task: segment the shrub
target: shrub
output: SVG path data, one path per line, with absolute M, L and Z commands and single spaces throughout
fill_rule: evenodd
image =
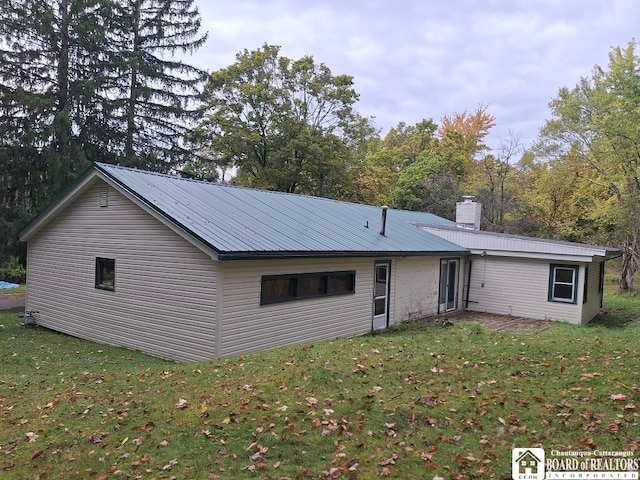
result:
M 26 268 L 17 257 L 11 256 L 4 259 L 0 265 L 0 280 L 15 283 L 25 283 L 26 279 Z

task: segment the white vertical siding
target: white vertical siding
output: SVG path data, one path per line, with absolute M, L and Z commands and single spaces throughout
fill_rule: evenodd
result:
M 437 314 L 438 308 L 440 257 L 404 257 L 394 261 L 391 268 L 395 270 L 395 295 L 392 299 L 394 303 L 393 314 L 390 324 L 398 324 L 403 322 Z
M 578 324 L 582 322 L 582 289 L 584 274 L 584 267 L 580 267 L 577 304 L 548 301 L 550 262 L 542 260 L 520 259 L 490 256 L 473 256 L 468 310 L 474 311 L 541 319 L 560 320 Z
M 224 307 L 220 355 L 227 356 L 286 345 L 359 335 L 369 332 L 372 327 L 373 259 L 322 259 L 296 260 L 225 261 L 222 265 L 224 280 Z M 355 293 L 311 299 L 305 299 L 260 306 L 261 279 L 263 275 L 272 275 L 343 271 L 354 270 L 356 274 Z
M 195 360 L 215 357 L 215 335 L 217 267 L 214 261 L 112 188 L 108 192 L 108 206 L 100 207 L 104 182 L 98 181 L 86 191 L 29 242 L 28 257 L 28 309 L 38 311 L 36 318 L 40 325 L 89 340 L 128 347 L 175 360 Z M 115 292 L 95 289 L 95 257 L 115 258 Z

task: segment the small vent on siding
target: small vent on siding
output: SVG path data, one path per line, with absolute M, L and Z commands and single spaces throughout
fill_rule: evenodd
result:
M 107 207 L 108 205 L 108 186 L 104 186 L 100 188 L 100 207 Z

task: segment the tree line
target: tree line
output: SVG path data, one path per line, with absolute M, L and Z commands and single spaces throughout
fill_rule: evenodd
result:
M 195 116 L 200 86 L 206 79 L 208 73 L 175 59 L 175 54 L 194 51 L 206 41 L 206 35 L 200 34 L 200 15 L 191 0 L 0 0 L 0 208 L 0 261 L 24 252 L 15 234 L 33 214 L 45 205 L 88 165 L 95 161 L 166 171 L 190 157 L 191 149 L 185 142 L 185 134 Z
M 267 45 L 237 53 L 234 64 L 209 73 L 180 60 L 203 45 L 208 35 L 200 32 L 202 19 L 192 0 L 0 0 L 0 261 L 8 263 L 24 257 L 24 247 L 17 241 L 17 232 L 38 210 L 43 208 L 89 164 L 96 161 L 172 173 L 199 180 L 232 182 L 239 185 L 431 212 L 451 219 L 461 195 L 474 195 L 483 205 L 483 228 L 487 230 L 615 246 L 623 249 L 621 287 L 630 290 L 640 263 L 640 65 L 636 41 L 611 50 L 607 67 L 596 67 L 573 88 L 562 87 L 550 104 L 550 118 L 544 125 L 536 142 L 525 147 L 514 133 L 493 150 L 484 143 L 496 121 L 485 106 L 410 125 L 400 122 L 383 136 L 372 119 L 361 116 L 355 108 L 359 99 L 351 75 L 336 75 L 309 55 L 294 60 L 281 55 L 279 46 Z

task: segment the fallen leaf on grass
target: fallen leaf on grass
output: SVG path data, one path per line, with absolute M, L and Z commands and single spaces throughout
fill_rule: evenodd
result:
M 43 455 L 44 457 L 44 450 L 39 450 L 32 455 L 31 459 L 32 461 L 42 457 Z
M 94 444 L 101 444 L 103 441 L 103 437 L 107 435 L 107 433 L 105 432 L 100 432 L 95 434 L 94 434 L 89 437 L 89 441 Z
M 397 454 L 393 453 L 390 457 L 379 462 L 378 461 L 378 465 L 383 466 L 389 465 L 391 464 L 395 464 L 395 460 L 398 458 Z
M 617 393 L 619 394 L 612 394 L 609 398 L 613 401 L 626 401 L 627 397 L 625 394 Z
M 38 435 L 33 432 L 28 432 L 25 434 L 28 439 L 29 444 L 30 443 L 34 443 L 39 437 L 39 435 Z
M 184 409 L 188 407 L 188 402 L 186 399 L 182 398 L 181 397 L 175 405 L 176 407 L 180 409 Z
M 174 466 L 178 464 L 178 460 L 176 459 L 171 459 L 168 464 L 164 465 L 162 468 L 163 471 L 167 471 L 171 469 Z
M 593 448 L 595 444 L 593 438 L 589 437 L 582 439 L 578 442 L 585 446 Z

